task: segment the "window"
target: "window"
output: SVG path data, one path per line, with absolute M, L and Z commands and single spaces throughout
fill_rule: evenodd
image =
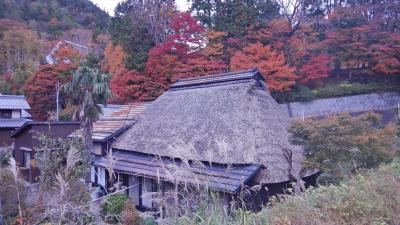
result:
M 91 171 L 90 169 L 91 173 L 91 182 L 94 184 L 98 184 L 98 168 L 93 166 L 91 166 Z
M 163 190 L 163 185 L 164 187 L 162 180 L 160 184 L 157 183 L 157 180 L 152 179 L 143 177 L 141 177 L 140 182 L 140 184 L 141 188 L 139 189 L 140 201 L 140 206 L 150 209 L 153 208 L 153 198 L 152 193 L 157 192 Z
M 29 151 L 23 151 L 23 163 L 24 167 L 30 169 L 31 159 L 31 152 Z
M 153 192 L 153 180 L 151 179 L 144 178 L 143 177 L 142 182 L 143 180 L 142 185 L 141 191 L 142 190 L 141 196 L 142 200 L 142 206 L 143 206 L 150 209 L 151 207 L 152 209 L 152 197 L 151 192 Z
M 0 118 L 7 119 L 11 119 L 12 115 L 12 110 L 1 110 L 0 113 Z
M 106 174 L 106 170 L 104 168 L 98 167 L 98 181 L 97 179 L 98 184 L 102 185 L 105 189 L 106 187 L 106 181 L 107 183 Z

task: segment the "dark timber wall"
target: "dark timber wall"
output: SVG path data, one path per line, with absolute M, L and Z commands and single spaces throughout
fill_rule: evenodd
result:
M 34 124 L 26 125 L 19 130 L 17 132 L 14 138 L 15 143 L 14 148 L 14 152 L 13 154 L 16 161 L 19 166 L 23 166 L 24 162 L 23 156 L 24 154 L 24 150 L 20 148 L 28 148 L 32 150 L 30 155 L 31 159 L 34 159 L 35 149 L 41 146 L 41 144 L 38 138 L 42 134 L 46 134 L 52 137 L 56 137 L 65 138 L 74 131 L 80 127 L 80 123 L 55 123 L 50 125 L 48 124 Z M 24 176 L 27 180 L 34 181 L 39 174 L 38 170 L 34 169 L 30 171 L 21 171 Z

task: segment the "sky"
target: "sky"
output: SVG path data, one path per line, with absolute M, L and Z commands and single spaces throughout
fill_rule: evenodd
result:
M 92 2 L 96 4 L 102 9 L 109 13 L 111 15 L 113 15 L 114 9 L 118 3 L 122 1 L 123 0 L 91 0 Z M 177 7 L 180 11 L 185 11 L 188 9 L 189 5 L 188 1 L 186 0 L 175 0 Z

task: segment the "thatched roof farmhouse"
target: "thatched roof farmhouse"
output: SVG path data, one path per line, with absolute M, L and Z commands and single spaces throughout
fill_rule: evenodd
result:
M 302 157 L 302 148 L 288 144 L 289 135 L 288 130 L 290 120 L 287 114 L 270 95 L 263 78 L 259 72 L 255 70 L 244 71 L 184 79 L 178 81 L 166 92 L 148 106 L 137 123 L 132 126 L 114 141 L 112 148 L 119 158 L 115 165 L 115 170 L 124 173 L 147 178 L 170 180 L 168 173 L 164 171 L 168 166 L 161 166 L 155 159 L 162 159 L 162 165 L 178 165 L 185 164 L 195 167 L 196 162 L 202 162 L 205 166 L 196 169 L 194 173 L 202 175 L 196 182 L 207 180 L 210 188 L 227 193 L 234 193 L 240 190 L 240 185 L 265 184 L 283 184 L 287 185 L 291 174 L 295 177 L 300 173 Z M 105 159 L 98 156 L 93 165 L 105 168 Z M 293 154 L 291 166 L 287 157 L 288 150 Z M 186 181 L 191 182 L 190 176 L 186 175 Z M 125 186 L 131 186 L 131 182 L 126 181 Z M 137 200 L 137 205 L 142 205 Z
M 117 140 L 113 147 L 119 149 L 164 156 L 225 164 L 260 164 L 265 167 L 258 181 L 264 183 L 276 183 L 288 180 L 287 167 L 287 161 L 281 148 L 287 146 L 289 136 L 287 131 L 290 119 L 271 96 L 260 73 L 254 70 L 246 71 L 222 74 L 213 76 L 192 78 L 180 80 L 172 86 L 170 90 L 165 93 L 152 103 L 147 109 L 140 120 Z M 295 162 L 294 169 L 296 174 L 299 170 L 302 157 L 302 150 L 297 147 L 292 146 Z

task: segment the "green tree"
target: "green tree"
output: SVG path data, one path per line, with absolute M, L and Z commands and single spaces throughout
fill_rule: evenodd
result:
M 206 27 L 215 29 L 218 31 L 223 31 L 228 32 L 231 37 L 239 37 L 245 35 L 248 27 L 262 21 L 271 19 L 278 15 L 279 11 L 279 7 L 274 1 L 268 0 L 248 0 L 244 1 L 238 0 L 228 0 L 224 1 L 220 0 L 193 0 L 191 10 Z
M 84 137 L 86 149 L 91 153 L 93 146 L 92 140 L 93 124 L 99 117 L 102 111 L 98 104 L 105 104 L 107 100 L 111 95 L 109 84 L 110 75 L 100 73 L 97 68 L 83 67 L 79 67 L 74 73 L 71 81 L 63 86 L 63 91 L 70 96 L 69 102 L 78 106 L 74 117 L 80 119 Z
M 124 12 L 125 8 L 116 7 L 116 16 L 112 20 L 111 27 L 112 41 L 115 43 L 120 44 L 123 48 L 128 54 L 125 63 L 125 67 L 131 70 L 144 71 L 145 63 L 147 59 L 147 53 L 154 44 L 151 33 L 150 26 L 149 22 L 145 20 L 145 18 L 138 16 L 133 16 L 134 13 L 129 11 Z M 136 18 L 138 19 L 133 19 L 132 17 Z
M 368 113 L 357 117 L 353 117 L 347 114 L 343 114 L 322 119 L 307 119 L 304 121 L 295 121 L 290 130 L 293 136 L 292 143 L 301 145 L 304 147 L 306 158 L 304 165 L 309 168 L 317 168 L 323 173 L 321 178 L 327 178 L 331 181 L 338 181 L 347 177 L 351 177 L 355 170 L 362 168 L 372 168 L 378 166 L 380 163 L 389 161 L 400 154 L 399 148 L 395 145 L 395 139 L 396 131 L 393 125 L 384 127 L 380 125 L 380 115 L 372 113 Z
M 43 135 L 39 136 L 40 146 L 35 153 L 35 157 L 34 157 L 41 172 L 39 177 L 42 187 L 47 188 L 51 187 L 56 180 L 56 175 L 60 172 L 66 171 L 68 166 L 68 174 L 65 173 L 67 179 L 84 178 L 88 171 L 89 167 L 89 153 L 84 149 L 84 144 L 81 138 L 69 138 L 65 139 L 59 138 L 53 138 Z M 67 164 L 68 159 L 75 162 L 71 166 Z
M 118 4 L 115 10 L 115 16 L 112 20 L 111 29 L 112 39 L 115 44 L 119 44 L 123 46 L 128 55 L 125 61 L 125 65 L 127 69 L 143 72 L 145 67 L 144 65 L 147 59 L 147 54 L 150 48 L 165 41 L 165 38 L 170 28 L 169 25 L 172 15 L 174 15 L 175 7 L 173 0 L 156 0 L 152 1 L 126 0 Z

